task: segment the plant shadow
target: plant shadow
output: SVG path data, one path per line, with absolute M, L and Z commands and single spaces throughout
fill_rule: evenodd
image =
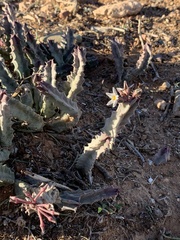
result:
M 154 7 L 144 6 L 141 11 L 140 14 L 140 15 L 144 15 L 144 16 L 149 18 L 150 17 L 162 17 L 163 15 L 168 16 L 171 11 L 168 9 L 164 7 Z

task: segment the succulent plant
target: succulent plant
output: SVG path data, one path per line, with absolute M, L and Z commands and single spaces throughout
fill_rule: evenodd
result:
M 125 73 L 124 68 L 124 61 L 123 46 L 116 38 L 115 40 L 111 40 L 111 49 L 114 59 L 118 77 L 118 81 L 117 85 L 122 87 L 123 83 L 125 80 L 129 82 L 131 80 L 135 78 L 143 72 L 148 66 L 149 65 L 152 58 L 152 55 L 150 47 L 148 43 L 147 43 L 143 46 L 143 50 L 136 64 L 136 66 L 137 67 L 128 69 Z
M 118 82 L 117 86 L 122 86 L 124 83 L 124 86 L 120 88 L 113 87 L 113 92 L 105 94 L 111 99 L 107 104 L 108 106 L 111 105 L 115 108 L 118 104 L 116 111 L 112 111 L 111 117 L 106 119 L 104 127 L 101 130 L 100 134 L 95 136 L 92 140 L 88 145 L 84 147 L 84 151 L 79 157 L 76 162 L 76 167 L 82 174 L 86 176 L 90 183 L 92 184 L 93 179 L 92 174 L 92 170 L 96 161 L 103 152 L 104 154 L 107 149 L 111 149 L 114 143 L 116 138 L 120 132 L 120 130 L 124 125 L 128 123 L 131 116 L 134 112 L 138 105 L 138 100 L 141 94 L 142 90 L 138 88 L 132 91 L 133 84 L 129 87 L 126 81 L 130 82 L 134 77 L 136 77 L 144 71 L 147 67 L 151 60 L 152 56 L 151 52 L 150 47 L 147 43 L 144 45 L 142 54 L 137 62 L 136 67 L 131 69 L 125 73 L 124 70 L 123 45 L 117 40 L 111 40 L 111 47 L 112 53 L 114 58 L 118 76 Z
M 62 34 L 62 43 L 57 43 L 51 40 L 46 42 L 38 43 L 28 28 L 26 24 L 24 26 L 15 20 L 15 15 L 11 6 L 5 3 L 3 8 L 4 12 L 3 24 L 4 32 L 3 39 L 5 46 L 1 49 L 0 64 L 1 99 L 0 104 L 2 113 L 1 116 L 1 125 L 0 138 L 2 150 L 1 149 L 0 161 L 8 160 L 13 136 L 12 119 L 16 119 L 22 123 L 19 127 L 27 128 L 30 131 L 41 131 L 45 128 L 52 129 L 58 132 L 65 130 L 74 126 L 78 121 L 81 115 L 81 112 L 77 105 L 76 98 L 77 94 L 83 90 L 82 85 L 84 81 L 84 68 L 86 60 L 86 52 L 84 48 L 75 47 L 73 41 L 73 32 L 69 28 L 66 33 Z M 66 76 L 66 81 L 61 81 L 61 76 Z M 72 68 L 72 72 L 68 73 L 69 67 Z
M 101 131 L 99 135 L 96 135 L 88 145 L 84 147 L 84 151 L 79 157 L 76 162 L 76 167 L 82 174 L 86 176 L 90 183 L 92 184 L 93 179 L 92 174 L 92 170 L 96 161 L 103 152 L 104 154 L 107 149 L 111 149 L 114 143 L 116 138 L 120 132 L 120 130 L 124 125 L 128 123 L 131 116 L 134 112 L 138 104 L 138 100 L 141 94 L 142 90 L 138 89 L 131 91 L 132 86 L 129 88 L 125 80 L 123 88 L 117 88 L 117 90 L 113 87 L 113 93 L 106 93 L 111 99 L 107 105 L 112 104 L 114 108 L 118 104 L 116 111 L 113 111 L 110 117 L 105 120 L 105 124 Z
M 5 186 L 10 184 L 14 184 L 15 180 L 15 178 L 14 174 L 11 170 L 10 168 L 5 165 L 2 165 L 0 162 L 0 171 L 1 175 L 0 180 L 0 187 Z
M 116 196 L 118 193 L 118 188 L 112 187 L 107 187 L 103 189 L 93 190 L 91 189 L 83 191 L 83 190 L 70 191 L 66 191 L 61 194 L 58 189 L 51 184 L 47 184 L 42 187 L 30 188 L 30 191 L 24 190 L 25 199 L 20 198 L 16 196 L 10 196 L 10 202 L 17 204 L 21 204 L 22 208 L 24 208 L 26 213 L 29 215 L 35 211 L 38 215 L 40 223 L 41 232 L 42 236 L 45 232 L 45 225 L 43 219 L 44 216 L 47 220 L 51 222 L 56 223 L 55 215 L 56 216 L 60 214 L 54 210 L 54 205 L 58 206 L 62 211 L 67 210 L 76 211 L 77 207 L 86 204 L 92 204 L 95 202 L 100 201 L 104 199 Z
M 86 60 L 86 52 L 84 48 L 74 47 L 73 40 L 72 31 L 69 29 L 62 39 L 62 43 L 58 44 L 51 40 L 46 43 L 42 43 L 38 44 L 26 25 L 23 26 L 15 20 L 14 12 L 10 6 L 5 3 L 4 11 L 5 15 L 3 22 L 4 30 L 4 41 L 6 44 L 5 51 L 2 48 L 1 54 L 7 58 L 0 57 L 0 79 L 1 83 L 0 96 L 0 107 L 1 112 L 0 121 L 0 139 L 1 145 L 0 162 L 3 162 L 9 158 L 11 151 L 14 129 L 12 126 L 12 120 L 17 120 L 21 122 L 19 128 L 31 131 L 41 131 L 46 128 L 60 132 L 75 125 L 78 122 L 81 112 L 76 102 L 78 94 L 83 90 L 84 74 L 84 68 Z M 90 204 L 94 202 L 117 194 L 117 190 L 112 187 L 105 189 L 69 192 L 64 192 L 61 197 L 62 204 L 59 197 L 59 207 L 65 209 L 69 208 L 73 209 L 78 206 L 84 204 Z M 52 217 L 57 212 L 53 212 L 53 203 L 58 204 L 57 202 L 50 202 L 51 199 L 46 199 L 46 204 L 42 204 L 39 198 L 46 191 L 47 185 L 40 192 L 31 196 L 29 192 L 25 191 L 26 201 L 17 197 L 11 197 L 11 201 L 18 203 L 23 203 L 27 210 L 33 210 L 37 212 L 40 220 L 40 226 L 43 233 L 44 229 L 42 216 L 46 216 L 48 220 L 55 222 Z M 0 164 L 1 179 L 0 184 L 2 185 L 15 183 L 14 173 L 5 165 Z M 61 81 L 61 76 L 67 74 L 67 65 L 71 67 L 72 57 L 73 57 L 72 71 L 66 77 L 66 81 Z M 9 56 L 4 52 L 9 51 Z M 12 63 L 13 69 L 11 67 Z
M 78 107 L 77 100 L 77 95 L 83 90 L 84 76 L 84 69 L 86 61 L 86 53 L 85 48 L 75 47 L 73 41 L 73 32 L 69 29 L 61 37 L 62 41 L 59 43 L 49 40 L 45 42 L 38 43 L 28 28 L 26 24 L 24 26 L 15 20 L 15 15 L 13 10 L 6 2 L 4 5 L 4 17 L 3 21 L 4 33 L 3 43 L 6 45 L 1 49 L 0 66 L 0 138 L 1 149 L 0 152 L 0 185 L 4 185 L 9 183 L 13 184 L 15 180 L 14 174 L 3 162 L 8 159 L 11 152 L 13 138 L 13 134 L 15 130 L 12 124 L 12 120 L 19 123 L 18 127 L 23 131 L 25 129 L 32 132 L 50 129 L 59 133 L 74 126 L 78 121 L 81 115 L 81 111 Z M 76 164 L 76 168 L 83 173 L 88 178 L 90 183 L 92 183 L 92 170 L 96 160 L 103 153 L 108 149 L 112 149 L 116 137 L 119 133 L 122 126 L 126 125 L 137 106 L 141 90 L 137 88 L 134 92 L 124 81 L 124 88 L 113 88 L 113 93 L 106 93 L 110 98 L 108 105 L 112 105 L 117 108 L 106 121 L 99 135 L 95 136 L 89 144 L 84 147 L 84 151 L 77 160 Z M 49 183 L 41 188 L 33 188 L 29 186 L 31 193 L 25 189 L 24 194 L 24 199 L 15 196 L 9 197 L 12 202 L 21 204 L 29 214 L 33 211 L 37 213 L 40 220 L 40 227 L 43 234 L 45 230 L 43 217 L 45 217 L 51 222 L 55 222 L 54 216 L 60 214 L 54 211 L 54 204 L 58 206 L 61 210 L 74 210 L 83 204 L 91 204 L 97 201 L 116 196 L 118 192 L 118 188 L 114 187 L 107 187 L 103 189 L 94 190 L 90 189 L 86 190 L 68 191 L 61 192 Z M 116 51 L 120 45 L 112 41 L 112 46 L 116 47 L 113 51 L 116 56 L 116 65 L 118 68 L 119 82 L 123 77 L 123 62 L 121 46 L 117 54 Z M 136 76 L 145 66 L 149 57 L 147 57 L 148 48 L 146 46 L 143 60 L 138 63 L 137 70 L 130 75 Z M 62 76 L 66 78 L 62 82 Z

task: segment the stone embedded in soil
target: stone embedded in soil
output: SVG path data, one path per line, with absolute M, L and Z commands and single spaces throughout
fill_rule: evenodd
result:
M 138 14 L 142 8 L 142 4 L 136 1 L 124 1 L 122 2 L 121 2 L 113 4 L 108 4 L 100 7 L 93 11 L 93 12 L 96 18 L 99 15 L 106 16 L 110 18 L 119 18 L 127 16 L 134 15 Z
M 161 83 L 163 84 L 157 89 L 160 91 L 165 91 L 171 87 L 170 83 L 167 81 L 165 82 Z
M 156 99 L 158 100 L 155 100 L 154 104 L 155 104 L 157 108 L 161 110 L 165 110 L 167 104 L 165 100 L 161 99 Z
M 173 109 L 173 115 L 176 117 L 180 117 L 180 90 L 176 90 L 175 93 L 175 97 Z
M 160 149 L 159 150 L 153 157 L 152 160 L 154 164 L 154 165 L 158 166 L 158 165 L 166 163 L 169 159 L 170 161 L 170 148 L 166 146 L 165 146 Z
M 156 217 L 161 218 L 163 218 L 164 214 L 163 213 L 159 208 L 155 208 L 154 210 L 153 208 L 153 211 Z

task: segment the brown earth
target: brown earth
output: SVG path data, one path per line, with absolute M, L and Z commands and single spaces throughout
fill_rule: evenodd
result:
M 57 225 L 46 222 L 46 234 L 41 237 L 38 218 L 35 214 L 28 216 L 16 206 L 8 203 L 7 197 L 13 194 L 13 186 L 0 189 L 1 206 L 0 229 L 0 240 L 50 239 L 57 240 L 63 239 L 122 240 L 147 240 L 180 239 L 180 119 L 173 116 L 171 106 L 164 118 L 164 112 L 157 109 L 153 102 L 158 98 L 162 98 L 168 102 L 170 98 L 170 90 L 166 89 L 162 91 L 158 88 L 167 80 L 174 88 L 180 87 L 180 5 L 178 0 L 140 0 L 144 7 L 138 15 L 126 17 L 120 19 L 94 18 L 92 11 L 102 4 L 97 1 L 82 1 L 74 11 L 63 15 L 63 7 L 61 4 L 61 14 L 59 7 L 61 3 L 57 1 L 23 1 L 18 11 L 18 21 L 27 22 L 32 28 L 38 38 L 50 32 L 57 31 L 62 27 L 68 26 L 75 30 L 76 34 L 82 36 L 82 45 L 86 47 L 89 59 L 85 74 L 84 91 L 78 96 L 78 102 L 83 114 L 77 126 L 70 131 L 61 134 L 47 133 L 15 133 L 14 144 L 18 149 L 11 164 L 17 173 L 24 169 L 29 169 L 71 187 L 76 186 L 83 188 L 97 188 L 111 185 L 120 187 L 119 194 L 116 198 L 81 207 L 75 212 L 63 212 L 57 219 Z M 98 160 L 114 179 L 109 183 L 95 167 L 93 171 L 93 186 L 83 185 L 74 177 L 72 165 L 78 154 L 82 152 L 84 145 L 90 141 L 92 136 L 98 133 L 103 124 L 106 117 L 110 116 L 111 108 L 106 106 L 108 99 L 105 93 L 110 92 L 117 81 L 117 76 L 114 61 L 110 49 L 108 39 L 113 39 L 116 35 L 125 45 L 125 67 L 134 67 L 142 48 L 137 31 L 139 18 L 141 22 L 143 35 L 150 39 L 153 55 L 158 57 L 153 59 L 153 61 L 161 78 L 154 81 L 155 74 L 151 66 L 133 82 L 135 86 L 140 86 L 143 90 L 140 103 L 135 114 L 131 119 L 131 123 L 126 126 L 119 135 L 112 151 L 101 156 Z M 170 160 L 166 163 L 158 166 L 150 166 L 148 162 L 157 151 L 166 144 L 171 150 Z M 126 28 L 125 33 L 111 29 L 104 33 L 96 32 L 91 29 L 92 26 Z M 142 165 L 141 159 L 134 153 L 128 149 L 124 142 L 128 139 L 142 155 L 146 162 Z M 155 180 L 152 185 L 147 181 L 150 177 Z M 22 225 L 17 223 L 17 219 L 22 221 Z M 18 3 L 14 4 L 18 9 Z

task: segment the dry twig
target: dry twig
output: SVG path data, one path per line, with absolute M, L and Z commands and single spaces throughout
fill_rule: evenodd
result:
M 106 169 L 97 162 L 95 162 L 95 166 L 103 175 L 106 180 L 111 181 L 113 180 L 113 177 L 109 175 L 109 174 Z
M 128 138 L 125 142 L 124 140 L 124 144 L 128 147 L 128 149 L 138 156 L 141 160 L 143 165 L 145 161 L 145 160 L 141 153 L 139 152 L 131 142 L 130 140 L 129 142 Z
M 54 186 L 58 187 L 65 190 L 69 190 L 72 191 L 72 189 L 68 187 L 53 181 L 51 179 L 47 178 L 46 178 L 35 173 L 30 172 L 28 171 L 24 171 L 23 173 L 28 176 L 32 178 L 41 182 L 46 182 L 44 183 L 52 182 Z

